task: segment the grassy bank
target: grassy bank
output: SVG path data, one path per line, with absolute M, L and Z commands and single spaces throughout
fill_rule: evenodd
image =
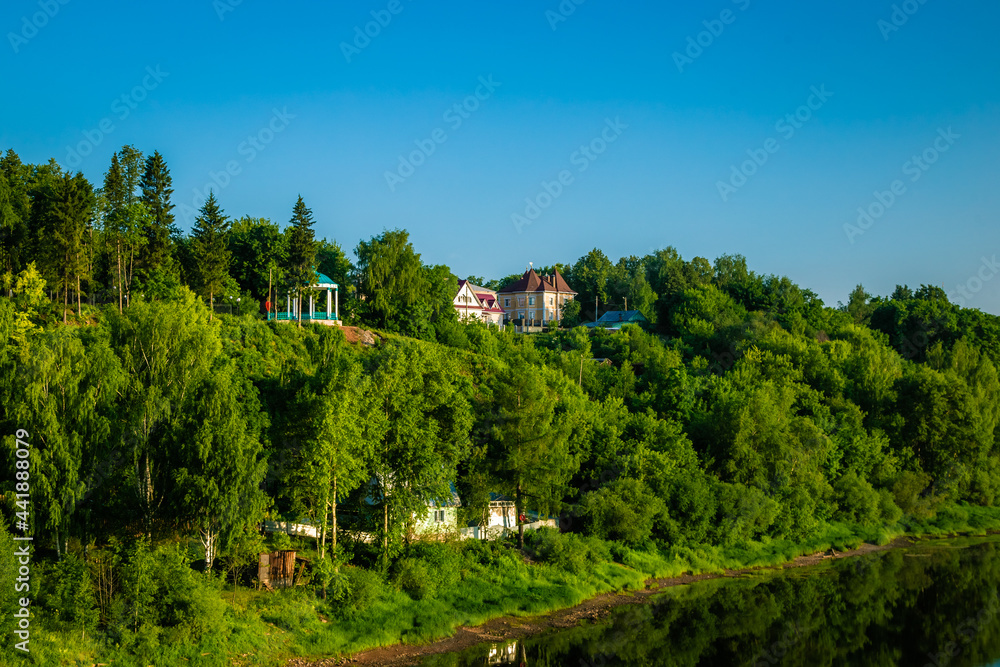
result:
M 152 552 L 152 564 L 161 571 L 161 579 L 154 580 L 156 625 L 130 619 L 128 610 L 117 610 L 116 626 L 97 632 L 94 616 L 70 612 L 66 588 L 72 584 L 55 565 L 38 564 L 36 580 L 41 591 L 32 621 L 31 656 L 35 664 L 66 665 L 102 663 L 126 666 L 165 665 L 281 664 L 292 657 L 340 655 L 398 643 L 420 644 L 451 635 L 457 627 L 476 625 L 500 616 L 529 616 L 569 607 L 601 593 L 642 589 L 648 579 L 780 565 L 798 556 L 834 549 L 846 551 L 864 542 L 884 544 L 899 536 L 983 535 L 1000 529 L 1000 509 L 948 504 L 932 518 L 908 519 L 890 529 L 831 524 L 817 537 L 797 543 L 780 540 L 752 542 L 732 547 L 682 546 L 636 550 L 594 538 L 543 531 L 531 537 L 524 554 L 511 545 L 477 542 L 413 544 L 385 574 L 345 565 L 324 593 L 314 584 L 275 593 L 233 587 L 216 576 L 181 572 L 177 546 L 162 546 Z M 24 657 L 3 658 L 3 664 L 24 664 Z

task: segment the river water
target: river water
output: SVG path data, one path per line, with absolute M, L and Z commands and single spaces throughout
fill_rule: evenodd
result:
M 820 565 L 672 587 L 648 604 L 620 607 L 602 621 L 521 641 L 477 646 L 464 652 L 430 657 L 421 664 L 430 667 L 466 667 L 488 665 L 523 665 L 527 667 L 592 667 L 616 665 L 744 665 L 753 666 L 788 665 L 895 665 L 941 667 L 1000 665 L 1000 537 L 926 542 L 907 549 L 896 549 L 858 557 L 826 560 Z

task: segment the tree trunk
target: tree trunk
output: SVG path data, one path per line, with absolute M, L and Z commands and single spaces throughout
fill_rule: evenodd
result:
M 524 526 L 521 520 L 522 512 L 522 492 L 520 484 L 518 484 L 515 496 L 515 509 L 519 535 L 519 547 L 522 551 L 524 548 Z
M 82 310 L 80 288 L 80 277 L 77 273 L 77 289 L 76 287 L 77 304 L 78 308 L 77 312 L 78 318 L 82 318 Z
M 329 505 L 329 500 L 327 495 L 323 500 L 321 516 L 321 528 L 318 535 L 320 559 L 325 559 L 325 551 L 327 528 L 327 513 Z
M 215 534 L 210 527 L 204 527 L 200 532 L 201 542 L 205 549 L 206 571 L 211 570 L 215 556 L 215 549 L 216 545 Z
M 122 275 L 121 246 L 120 238 L 116 244 L 117 271 L 118 283 L 118 299 L 119 311 L 122 312 L 123 308 L 122 304 L 123 304 L 122 298 L 123 296 Z
M 388 547 L 388 505 L 383 498 L 383 512 L 384 516 L 383 537 L 383 552 L 382 557 L 384 570 L 388 563 L 387 555 Z

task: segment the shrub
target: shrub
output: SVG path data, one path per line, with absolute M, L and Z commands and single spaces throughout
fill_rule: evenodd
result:
M 432 597 L 437 592 L 438 584 L 427 562 L 419 558 L 405 557 L 398 561 L 395 569 L 394 582 L 396 586 L 416 600 Z
M 718 518 L 716 522 L 716 543 L 723 545 L 732 545 L 744 543 L 766 534 L 776 519 L 781 509 L 776 501 L 757 488 L 736 484 L 720 483 L 718 487 Z
M 632 479 L 619 479 L 599 490 L 585 494 L 580 504 L 579 511 L 584 517 L 588 533 L 602 539 L 621 541 L 631 545 L 637 545 L 648 540 L 656 527 L 662 527 L 667 519 L 667 512 L 665 503 L 653 494 L 643 481 Z
M 153 604 L 160 625 L 171 629 L 167 634 L 171 642 L 189 636 L 198 641 L 202 636 L 220 634 L 226 626 L 225 617 L 226 606 L 220 596 L 221 581 L 194 571 L 179 546 L 166 546 L 157 550 L 155 554 L 155 600 Z
M 90 572 L 86 564 L 73 553 L 68 553 L 61 561 L 55 564 L 47 574 L 48 584 L 43 590 L 48 589 L 50 593 L 45 601 L 46 606 L 53 610 L 55 618 L 84 634 L 96 627 L 99 620 Z
M 894 500 L 893 495 L 888 489 L 879 489 L 879 509 L 882 520 L 884 524 L 891 525 L 897 524 L 902 517 L 903 513 Z
M 331 598 L 349 608 L 358 609 L 366 608 L 375 603 L 384 591 L 384 581 L 376 571 L 350 566 L 343 566 L 340 572 L 340 577 L 335 579 L 332 585 Z
M 545 527 L 525 534 L 525 547 L 534 558 L 574 574 L 579 574 L 595 563 L 611 560 L 610 546 L 601 540 L 570 533 L 561 533 L 555 529 Z
M 896 505 L 906 514 L 917 520 L 923 520 L 932 517 L 941 501 L 939 497 L 935 495 L 930 487 L 931 477 L 925 472 L 905 471 L 899 475 L 893 486 L 892 491 Z
M 881 506 L 882 498 L 867 480 L 860 476 L 852 470 L 842 476 L 834 485 L 835 497 L 840 508 L 834 518 L 867 526 L 877 525 L 882 517 Z

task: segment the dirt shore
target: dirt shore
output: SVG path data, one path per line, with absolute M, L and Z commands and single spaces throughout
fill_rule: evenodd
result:
M 737 576 L 768 569 L 777 570 L 814 565 L 828 559 L 853 557 L 890 549 L 908 546 L 914 542 L 906 538 L 900 538 L 887 545 L 881 546 L 865 544 L 856 549 L 843 552 L 830 551 L 799 557 L 781 566 L 770 568 L 754 568 L 731 570 L 715 574 L 689 575 L 647 580 L 645 590 L 625 593 L 616 592 L 603 594 L 587 600 L 576 606 L 533 617 L 506 616 L 497 618 L 475 627 L 459 627 L 453 636 L 424 645 L 408 645 L 402 644 L 363 651 L 348 657 L 321 659 L 296 658 L 286 663 L 286 667 L 329 667 L 337 665 L 365 665 L 375 667 L 399 667 L 418 664 L 420 660 L 431 655 L 461 651 L 483 642 L 501 642 L 533 636 L 549 630 L 577 626 L 582 620 L 595 621 L 604 618 L 615 608 L 623 605 L 648 604 L 653 595 L 669 587 L 688 584 L 703 580 Z

